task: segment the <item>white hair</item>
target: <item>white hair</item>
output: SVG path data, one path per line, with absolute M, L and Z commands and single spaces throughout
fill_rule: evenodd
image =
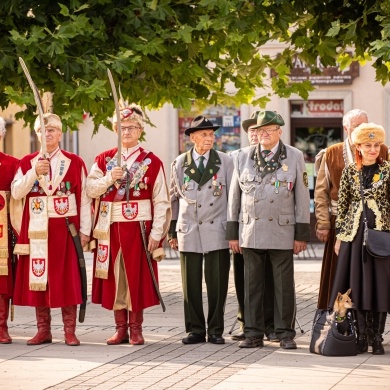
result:
M 351 125 L 351 122 L 352 118 L 357 118 L 361 116 L 366 116 L 368 120 L 368 115 L 366 111 L 359 109 L 352 109 L 345 114 L 343 118 L 343 126 L 349 129 Z
M 0 118 L 0 138 L 1 138 L 5 137 L 6 133 L 6 124 L 5 120 L 1 117 Z

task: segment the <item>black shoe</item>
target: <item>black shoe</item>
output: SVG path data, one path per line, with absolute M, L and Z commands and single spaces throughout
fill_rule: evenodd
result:
M 363 336 L 359 335 L 357 339 L 357 353 L 360 354 L 364 353 L 368 351 L 368 343 L 367 338 L 364 334 Z
M 385 354 L 384 348 L 382 342 L 382 336 L 380 335 L 375 335 L 373 339 L 372 346 L 372 353 L 375 355 L 381 355 Z
M 297 346 L 293 338 L 289 337 L 284 337 L 280 342 L 280 346 L 284 349 L 297 349 Z
M 221 336 L 223 335 L 209 335 L 207 341 L 213 344 L 223 344 L 225 343 L 225 339 Z
M 267 335 L 266 336 L 267 340 L 271 342 L 279 342 L 279 340 L 275 333 L 271 333 Z
M 245 336 L 244 332 L 241 332 L 235 335 L 231 336 L 231 339 L 235 341 L 240 341 L 245 340 Z
M 240 348 L 256 348 L 260 347 L 260 348 L 264 346 L 263 339 L 263 337 L 259 338 L 255 337 L 249 337 L 239 343 L 239 345 Z
M 185 344 L 193 344 L 202 343 L 206 341 L 204 336 L 194 333 L 189 333 L 188 336 L 182 339 L 182 343 Z

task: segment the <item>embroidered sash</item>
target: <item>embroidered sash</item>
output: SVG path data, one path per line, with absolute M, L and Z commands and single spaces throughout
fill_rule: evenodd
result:
M 45 291 L 47 286 L 48 264 L 48 224 L 49 218 L 62 218 L 77 215 L 77 210 L 75 193 L 65 197 L 53 196 L 29 197 L 29 211 L 30 215 L 28 235 L 30 243 L 29 250 L 30 265 L 29 270 L 29 286 L 31 291 Z
M 112 222 L 127 222 L 143 220 L 152 220 L 151 205 L 150 200 L 140 200 L 138 201 L 132 201 L 128 203 L 124 201 L 115 202 L 101 201 L 99 207 L 99 213 L 97 223 L 92 236 L 98 240 L 97 252 L 95 268 L 95 278 L 107 279 L 110 257 L 110 226 Z M 130 168 L 130 184 L 129 188 L 132 188 L 141 181 L 146 172 L 148 167 L 144 160 L 149 153 L 148 151 L 144 150 L 140 154 Z M 120 195 L 118 190 L 114 200 L 119 200 L 123 199 L 124 193 Z
M 94 238 L 98 239 L 98 244 L 95 271 L 95 277 L 103 279 L 108 279 L 109 256 L 110 250 L 110 226 L 112 222 L 128 222 L 152 220 L 151 200 L 147 199 L 145 200 L 132 201 L 128 203 L 126 201 L 118 202 L 114 202 L 101 201 L 99 211 L 98 221 L 93 233 Z
M 8 255 L 9 257 L 8 248 L 8 218 L 7 220 L 8 206 L 9 192 L 4 191 L 0 191 L 0 275 L 8 275 Z

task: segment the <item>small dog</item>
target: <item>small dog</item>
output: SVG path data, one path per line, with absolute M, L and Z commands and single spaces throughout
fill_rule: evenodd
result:
M 339 291 L 336 298 L 333 309 L 337 325 L 337 329 L 340 334 L 347 335 L 351 334 L 350 326 L 350 322 L 347 317 L 348 309 L 354 308 L 354 305 L 350 297 L 351 289 L 348 289 L 347 293 L 341 294 Z

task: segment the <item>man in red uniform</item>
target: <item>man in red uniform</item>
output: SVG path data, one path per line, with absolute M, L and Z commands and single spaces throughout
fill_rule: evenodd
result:
M 9 302 L 13 295 L 13 268 L 11 262 L 13 249 L 12 244 L 12 240 L 14 233 L 10 224 L 9 211 L 10 189 L 12 180 L 18 165 L 18 159 L 0 152 L 0 344 L 8 344 L 13 342 L 9 335 L 7 323 L 9 312 Z M 5 137 L 6 129 L 4 119 L 0 117 L 0 140 Z
M 25 156 L 22 160 L 11 187 L 12 195 L 16 200 L 23 200 L 23 211 L 20 236 L 14 252 L 20 255 L 16 278 L 14 298 L 15 305 L 32 306 L 36 308 L 36 313 L 38 332 L 35 337 L 28 341 L 27 345 L 35 345 L 52 342 L 50 308 L 61 308 L 65 334 L 66 345 L 75 346 L 80 344 L 75 334 L 77 304 L 82 303 L 80 272 L 78 266 L 78 256 L 71 235 L 67 229 L 67 221 L 73 223 L 79 232 L 81 243 L 83 247 L 88 243 L 91 229 L 91 200 L 87 197 L 85 189 L 86 177 L 86 167 L 81 158 L 76 155 L 60 149 L 59 145 L 62 134 L 62 120 L 55 114 L 47 113 L 44 117 L 46 137 L 46 144 L 48 157 L 42 158 L 42 151 Z M 34 127 L 39 139 L 41 139 L 41 125 L 38 117 Z
M 143 310 L 151 306 L 160 304 L 148 265 L 141 229 L 143 223 L 146 229 L 147 249 L 155 259 L 159 259 L 162 250 L 161 245 L 169 226 L 171 214 L 169 196 L 162 161 L 152 153 L 140 147 L 138 140 L 144 128 L 143 113 L 139 106 L 133 104 L 128 106 L 126 102 L 121 102 L 121 112 L 122 163 L 118 167 L 117 160 L 117 148 L 109 150 L 97 156 L 87 180 L 87 192 L 89 196 L 96 199 L 95 208 L 97 215 L 93 236 L 98 240 L 95 256 L 92 292 L 92 302 L 100 304 L 108 310 L 114 310 L 116 333 L 106 341 L 108 345 L 112 345 L 129 342 L 128 326 L 130 330 L 130 343 L 134 345 L 144 344 L 144 339 L 142 334 Z M 157 262 L 152 260 L 152 266 L 157 280 Z M 113 118 L 113 128 L 117 131 L 116 114 Z

